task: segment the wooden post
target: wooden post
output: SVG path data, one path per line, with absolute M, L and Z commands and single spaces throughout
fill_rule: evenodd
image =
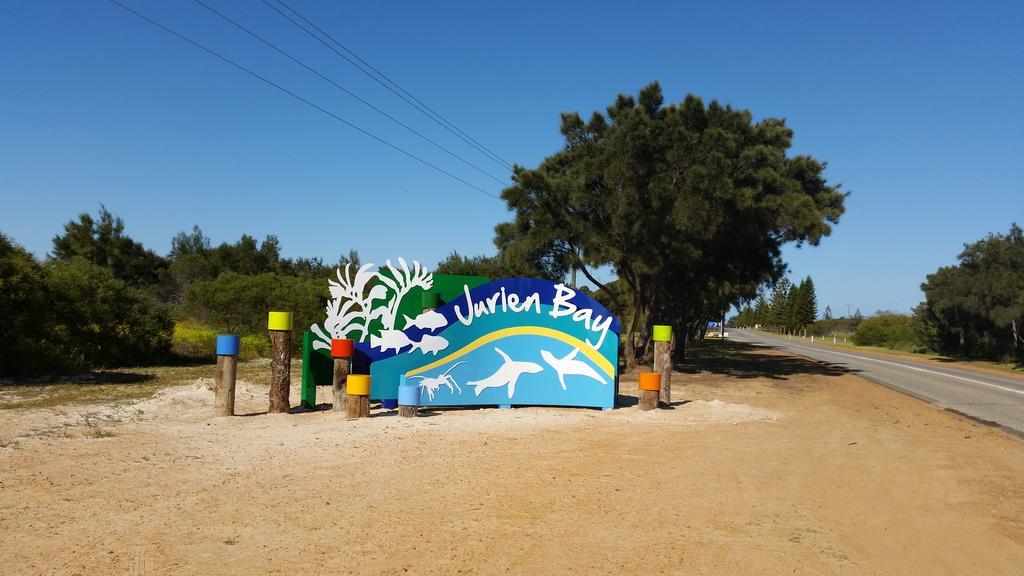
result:
M 234 411 L 237 363 L 237 356 L 239 349 L 239 335 L 217 335 L 216 340 L 217 369 L 215 377 L 215 387 L 214 411 L 216 416 L 234 416 Z
M 672 335 L 672 327 L 664 325 L 655 325 L 653 329 L 654 351 L 654 371 L 660 374 L 661 386 L 659 400 L 664 406 L 671 406 L 671 385 L 672 363 L 671 347 Z
M 346 409 L 348 419 L 356 419 L 370 416 L 369 400 L 370 388 L 370 375 L 352 374 L 348 378 L 345 401 Z
M 332 339 L 331 346 L 331 355 L 334 360 L 332 385 L 333 401 L 333 411 L 346 411 L 345 404 L 346 386 L 349 373 L 351 366 L 351 358 L 354 352 L 354 341 L 350 339 Z
M 292 316 L 290 312 L 273 312 L 269 312 L 268 326 L 272 348 L 271 370 L 272 374 L 269 396 L 269 404 L 268 413 L 288 413 L 290 409 L 290 348 L 292 321 Z
M 658 407 L 659 391 L 661 387 L 660 376 L 659 372 L 640 372 L 638 386 L 639 390 L 639 398 L 638 409 L 642 411 L 647 411 L 652 410 Z
M 400 383 L 398 393 L 399 417 L 416 417 L 418 412 L 419 394 L 419 388 L 416 384 L 408 382 L 407 376 L 403 375 L 400 378 Z
M 345 411 L 345 390 L 351 362 L 350 358 L 341 358 L 337 357 L 333 359 L 333 368 L 332 389 L 333 403 L 332 407 L 334 411 Z

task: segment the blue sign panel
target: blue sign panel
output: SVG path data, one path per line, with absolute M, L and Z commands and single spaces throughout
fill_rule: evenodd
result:
M 603 305 L 563 284 L 534 279 L 505 279 L 478 286 L 438 308 L 408 319 L 403 330 L 386 330 L 355 347 L 370 360 L 371 399 L 397 399 L 401 377 L 419 386 L 421 406 L 479 405 L 544 405 L 613 407 L 618 358 L 619 322 Z

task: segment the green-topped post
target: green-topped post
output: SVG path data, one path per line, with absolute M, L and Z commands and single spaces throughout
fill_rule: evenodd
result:
M 655 325 L 653 329 L 654 351 L 654 372 L 660 373 L 660 381 L 659 402 L 665 406 L 671 406 L 671 382 L 672 366 L 671 353 L 672 327 L 668 325 Z

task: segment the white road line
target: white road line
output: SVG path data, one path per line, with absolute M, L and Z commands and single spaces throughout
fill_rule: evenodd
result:
M 794 344 L 790 344 L 783 341 L 783 345 L 795 348 L 799 348 L 821 352 L 863 360 L 886 364 L 926 373 L 947 377 L 987 386 L 1009 392 L 1024 395 L 1024 390 L 1020 390 L 986 382 L 917 367 L 880 359 L 817 348 L 813 348 Z

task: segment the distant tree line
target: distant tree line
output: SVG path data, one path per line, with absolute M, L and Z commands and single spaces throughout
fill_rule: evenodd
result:
M 0 375 L 47 373 L 94 367 L 133 365 L 173 361 L 172 346 L 183 353 L 210 356 L 213 336 L 219 331 L 258 335 L 252 354 L 266 353 L 265 321 L 269 309 L 292 310 L 298 328 L 320 320 L 327 295 L 325 281 L 335 268 L 318 258 L 283 259 L 277 237 L 270 235 L 260 242 L 246 234 L 236 242 L 213 246 L 198 226 L 174 236 L 170 253 L 162 257 L 125 234 L 123 220 L 102 207 L 97 216 L 82 214 L 53 239 L 53 253 L 42 262 L 0 232 L 0 357 Z M 175 323 L 191 322 L 192 329 L 175 336 Z M 358 254 L 352 251 L 337 263 L 358 262 Z M 182 341 L 183 337 L 200 338 L 201 342 Z M 293 338 L 294 347 L 300 346 L 301 338 Z
M 753 305 L 748 303 L 730 322 L 735 325 L 748 327 L 759 326 L 763 329 L 780 332 L 791 333 L 804 330 L 813 325 L 818 320 L 818 300 L 813 279 L 809 275 L 797 285 L 784 276 L 776 283 L 769 299 L 761 292 Z M 826 308 L 826 316 L 831 320 L 831 310 Z
M 921 286 L 926 299 L 909 314 L 880 310 L 867 319 L 862 317 L 859 310 L 850 318 L 833 318 L 828 306 L 820 320 L 810 321 L 811 316 L 800 311 L 809 308 L 807 297 L 800 294 L 809 285 L 813 294 L 813 285 L 808 278 L 796 288 L 785 279 L 776 284 L 770 300 L 761 295 L 753 305 L 746 306 L 731 321 L 740 326 L 760 325 L 766 329 L 785 331 L 806 330 L 807 334 L 822 336 L 839 333 L 851 335 L 854 344 L 917 352 L 929 352 L 958 357 L 1024 363 L 1024 230 L 1014 223 L 1006 234 L 990 234 L 978 241 L 966 244 L 955 265 L 944 267 L 929 275 Z

